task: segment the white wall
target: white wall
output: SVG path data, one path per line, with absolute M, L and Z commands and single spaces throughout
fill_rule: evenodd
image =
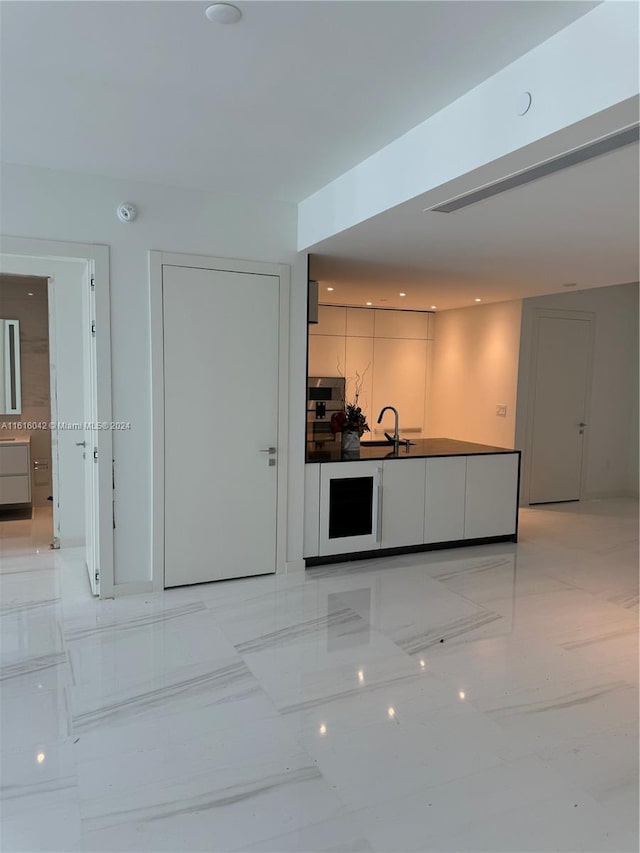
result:
M 116 492 L 115 583 L 151 580 L 151 501 L 150 478 L 151 458 L 149 297 L 148 250 L 152 249 L 293 264 L 290 429 L 289 560 L 302 558 L 304 471 L 304 422 L 306 315 L 306 261 L 296 253 L 296 205 L 263 199 L 211 193 L 7 164 L 2 167 L 2 196 L 0 200 L 0 219 L 4 235 L 67 241 L 106 243 L 110 248 L 112 348 L 113 420 L 132 422 L 132 430 L 114 432 Z M 140 217 L 131 225 L 118 222 L 115 208 L 125 200 L 137 205 Z M 189 412 L 185 412 L 185 429 L 192 438 L 202 432 L 202 446 L 207 448 L 206 425 L 189 424 Z
M 519 345 L 520 339 L 521 301 L 511 301 L 438 312 L 435 318 L 435 335 L 430 399 L 428 403 L 428 434 L 432 437 L 445 437 L 510 448 L 514 448 Z M 499 403 L 507 406 L 507 417 L 496 416 L 496 407 Z
M 637 120 L 638 70 L 638 4 L 626 2 L 604 2 L 402 136 L 323 187 L 300 204 L 298 247 L 304 249 L 415 197 L 430 193 L 430 197 L 421 199 L 425 207 L 453 197 L 608 134 Z M 517 115 L 516 98 L 523 90 L 533 93 L 532 108 L 523 116 Z
M 587 421 L 588 436 L 585 477 L 585 498 L 638 494 L 638 284 L 633 283 L 532 298 L 523 300 L 522 331 L 518 393 L 516 446 L 524 451 L 526 444 L 527 409 L 533 325 L 533 309 L 559 309 L 594 312 L 595 316 L 595 341 L 591 406 Z M 523 453 L 523 487 L 528 480 L 527 453 Z

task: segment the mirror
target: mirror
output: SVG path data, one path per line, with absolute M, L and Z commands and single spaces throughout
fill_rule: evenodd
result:
M 20 351 L 19 328 L 19 320 L 0 319 L 0 415 L 21 414 Z

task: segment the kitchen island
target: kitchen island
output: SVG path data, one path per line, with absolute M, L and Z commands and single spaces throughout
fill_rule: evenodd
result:
M 341 560 L 366 558 L 439 548 L 448 548 L 502 541 L 517 541 L 520 451 L 444 438 L 417 439 L 408 446 L 378 443 L 362 443 L 356 458 L 342 455 L 340 442 L 308 443 L 306 451 L 304 557 L 308 566 Z

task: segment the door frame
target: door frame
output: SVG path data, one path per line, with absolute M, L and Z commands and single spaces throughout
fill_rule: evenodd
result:
M 152 529 L 151 533 L 152 579 L 154 592 L 164 590 L 164 574 L 165 552 L 164 544 L 165 514 L 164 491 L 165 487 L 164 376 L 164 341 L 162 269 L 163 265 L 274 276 L 279 278 L 278 401 L 278 446 L 276 521 L 276 573 L 286 572 L 288 488 L 288 421 L 289 407 L 290 267 L 286 265 L 152 250 L 149 254 L 149 290 L 151 361 L 151 408 L 152 426 L 151 473 Z
M 535 396 L 538 361 L 538 337 L 539 321 L 544 318 L 589 321 L 589 351 L 587 363 L 585 398 L 585 413 L 587 428 L 584 434 L 581 464 L 579 494 L 578 500 L 582 500 L 586 494 L 587 460 L 589 447 L 591 400 L 592 395 L 596 316 L 594 312 L 557 309 L 533 308 L 531 315 L 531 337 L 530 364 L 528 378 L 527 408 L 525 442 L 524 442 L 526 462 L 522 485 L 522 494 L 524 505 L 530 505 L 531 466 L 530 462 L 532 453 L 535 407 Z
M 14 256 L 22 262 L 32 259 L 39 261 L 50 261 L 70 260 L 87 262 L 89 268 L 93 268 L 95 283 L 95 323 L 99 333 L 96 337 L 96 362 L 94 371 L 97 393 L 97 416 L 99 422 L 112 423 L 110 293 L 109 249 L 107 245 L 56 241 L 6 236 L 0 236 L 0 256 Z M 111 430 L 99 430 L 100 450 L 98 461 L 97 520 L 99 548 L 98 555 L 100 574 L 100 598 L 112 598 L 114 594 L 114 553 L 112 476 L 113 444 Z

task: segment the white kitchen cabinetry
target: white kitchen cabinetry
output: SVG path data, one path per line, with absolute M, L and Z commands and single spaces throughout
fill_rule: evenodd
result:
M 465 489 L 467 456 L 446 456 L 426 459 L 425 498 L 424 529 L 424 543 L 451 542 L 463 539 L 465 527 Z
M 425 419 L 425 394 L 427 354 L 427 340 L 383 338 L 375 338 L 374 343 L 373 412 L 374 419 L 384 406 L 391 405 L 397 409 L 400 416 L 399 424 L 402 435 L 408 432 L 421 435 Z M 385 417 L 382 427 L 372 425 L 378 434 L 383 430 L 393 433 L 393 417 L 389 412 Z
M 425 471 L 425 459 L 400 459 L 383 461 L 382 514 L 382 548 L 392 548 L 422 544 L 424 527 Z
M 31 504 L 30 447 L 29 440 L 0 441 L 0 507 L 17 504 Z
M 511 535 L 516 532 L 518 493 L 518 454 L 504 454 L 469 456 L 467 460 L 464 539 Z
M 310 557 L 317 556 L 319 552 L 319 523 L 320 501 L 320 464 L 308 464 L 305 467 L 304 518 L 303 557 Z
M 346 338 L 342 336 L 322 335 L 309 336 L 309 375 L 333 377 L 345 375 L 346 349 Z
M 378 549 L 381 547 L 380 518 L 380 500 L 382 463 L 378 461 L 369 462 L 356 461 L 320 465 L 319 555 L 322 556 Z

